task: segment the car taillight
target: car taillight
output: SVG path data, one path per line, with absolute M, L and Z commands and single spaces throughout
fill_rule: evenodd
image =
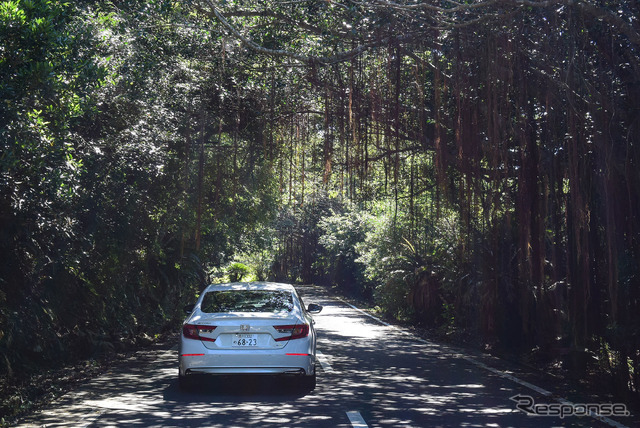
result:
M 309 336 L 309 324 L 298 324 L 300 325 L 294 325 L 275 326 L 273 327 L 280 333 L 289 335 L 284 337 L 274 339 L 277 341 L 284 341 L 302 338 Z
M 190 339 L 206 341 L 215 342 L 215 338 L 204 337 L 199 334 L 204 333 L 212 333 L 217 327 L 213 326 L 195 325 L 189 324 L 185 324 L 183 327 L 183 336 Z

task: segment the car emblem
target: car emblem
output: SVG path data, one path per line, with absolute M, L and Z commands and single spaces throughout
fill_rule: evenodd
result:
M 250 325 L 240 325 L 240 330 L 243 331 L 249 331 L 250 329 Z

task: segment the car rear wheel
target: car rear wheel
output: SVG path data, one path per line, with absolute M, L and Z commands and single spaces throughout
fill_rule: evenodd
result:
M 311 391 L 315 389 L 317 381 L 316 374 L 314 373 L 313 375 L 309 376 L 303 376 L 301 380 L 302 381 L 300 385 L 305 391 Z
M 195 384 L 195 380 L 193 376 L 189 376 L 183 375 L 179 373 L 178 378 L 178 380 L 179 388 L 184 391 L 187 391 L 193 388 Z

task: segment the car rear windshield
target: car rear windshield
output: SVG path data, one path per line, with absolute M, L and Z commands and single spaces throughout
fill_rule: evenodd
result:
M 205 294 L 201 306 L 201 310 L 206 313 L 241 312 L 269 312 L 292 311 L 293 307 L 293 298 L 291 293 L 286 291 L 268 290 L 225 290 L 221 291 L 212 291 Z

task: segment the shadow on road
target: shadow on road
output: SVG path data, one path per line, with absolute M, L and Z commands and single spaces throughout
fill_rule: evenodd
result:
M 312 391 L 305 390 L 299 385 L 299 380 L 293 377 L 289 378 L 284 378 L 273 376 L 200 376 L 195 384 L 187 389 L 181 389 L 178 384 L 177 378 L 173 379 L 164 391 L 164 400 L 175 402 L 193 402 L 204 401 L 211 402 L 212 399 L 224 401 L 226 397 L 230 401 L 236 401 L 240 399 L 246 399 L 270 402 L 279 402 L 285 400 L 294 400 L 312 393 Z
M 130 427 L 170 427 L 174 426 L 241 427 L 352 427 L 345 413 L 358 410 L 371 427 L 384 426 L 510 426 L 533 427 L 560 425 L 565 426 L 596 426 L 593 419 L 566 418 L 562 420 L 550 418 L 531 418 L 516 409 L 509 397 L 525 391 L 519 386 L 487 371 L 481 370 L 438 344 L 422 342 L 395 329 L 381 325 L 340 303 L 322 296 L 305 293 L 304 299 L 326 306 L 316 318 L 319 335 L 318 349 L 327 371 L 319 367 L 317 387 L 312 391 L 301 390 L 296 378 L 283 378 L 264 376 L 205 377 L 189 391 L 182 391 L 178 386 L 177 351 L 168 347 L 140 353 L 113 370 L 61 399 L 48 410 L 32 417 L 22 426 L 75 427 L 125 426 Z

